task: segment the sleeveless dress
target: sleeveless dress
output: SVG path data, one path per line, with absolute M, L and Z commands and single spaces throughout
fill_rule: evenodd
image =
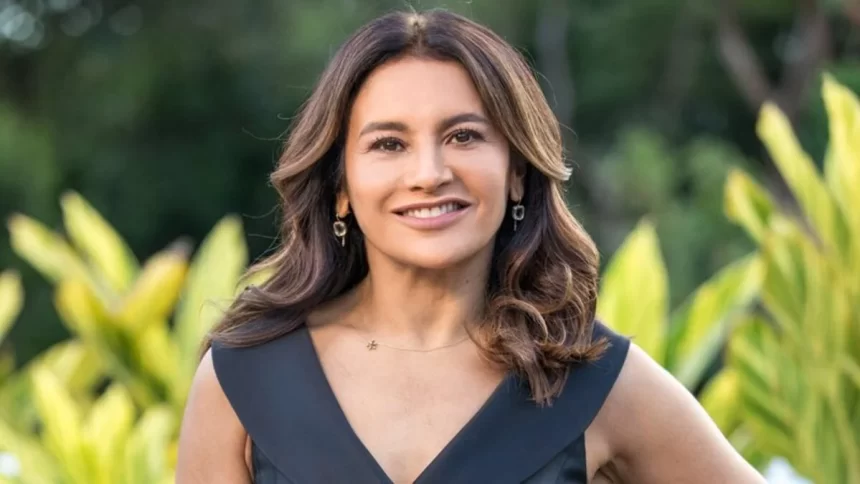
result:
M 251 439 L 255 484 L 394 484 L 351 428 L 327 381 L 307 327 L 302 326 L 286 335 L 255 347 L 233 348 L 217 344 L 212 347 L 213 364 L 222 389 Z M 595 322 L 593 338 L 608 337 L 610 345 L 599 360 L 590 363 L 574 364 L 561 394 L 547 407 L 540 407 L 530 400 L 526 383 L 509 373 L 479 410 L 415 480 L 415 484 L 587 484 L 584 432 L 601 408 L 623 365 L 629 346 L 629 340 L 613 332 L 599 322 Z

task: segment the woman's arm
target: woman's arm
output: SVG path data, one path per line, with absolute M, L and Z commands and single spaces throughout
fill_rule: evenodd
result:
M 219 383 L 214 370 L 210 349 L 203 357 L 193 380 L 180 431 L 176 480 L 176 484 L 239 484 L 252 482 L 250 477 L 245 455 L 247 435 L 242 425 L 234 412 Z
M 636 345 L 631 344 L 629 353 L 616 383 L 595 422 L 601 435 L 606 440 L 612 458 L 601 472 L 623 482 L 650 483 L 730 483 L 734 484 L 765 483 L 764 479 L 734 449 L 691 393 Z

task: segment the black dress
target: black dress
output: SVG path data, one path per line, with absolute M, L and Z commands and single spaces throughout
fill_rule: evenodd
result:
M 328 383 L 307 328 L 302 327 L 271 342 L 248 348 L 230 348 L 215 344 L 212 351 L 216 375 L 236 414 L 251 438 L 255 484 L 393 484 L 351 428 Z M 509 373 L 480 409 L 418 477 L 414 484 L 499 484 L 516 483 L 539 484 L 586 484 L 587 478 L 584 432 L 601 408 L 621 369 L 629 347 L 629 341 L 596 322 L 594 337 L 609 337 L 610 347 L 597 362 L 574 365 L 561 395 L 548 407 L 539 407 L 530 400 L 527 385 Z

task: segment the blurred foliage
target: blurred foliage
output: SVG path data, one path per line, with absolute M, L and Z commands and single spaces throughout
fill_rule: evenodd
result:
M 724 268 L 698 288 L 676 309 L 669 311 L 669 281 L 655 228 L 650 221 L 644 219 L 626 239 L 606 268 L 601 284 L 597 312 L 599 318 L 620 333 L 628 336 L 691 391 L 698 389 L 708 376 L 707 372 L 716 362 L 734 319 L 753 302 L 758 292 L 763 275 L 761 263 L 757 257 L 745 257 Z
M 234 216 L 225 217 L 213 228 L 190 261 L 188 244 L 179 240 L 140 264 L 119 233 L 82 196 L 70 191 L 61 198 L 65 237 L 26 215 L 16 214 L 8 220 L 12 248 L 54 287 L 55 307 L 72 338 L 48 348 L 16 372 L 0 378 L 0 450 L 15 456 L 17 472 L 0 469 L 0 482 L 43 483 L 172 483 L 179 423 L 193 374 L 198 364 L 203 337 L 235 295 L 248 260 L 241 222 Z M 7 329 L 21 305 L 22 293 L 18 276 L 10 271 L 0 276 L 0 328 Z M 246 284 L 267 277 L 263 272 Z
M 822 89 L 829 122 L 829 140 L 822 178 L 810 156 L 801 148 L 785 115 L 771 104 L 763 107 L 758 125 L 758 132 L 800 206 L 799 214 L 782 209 L 772 196 L 743 172 L 734 170 L 726 187 L 726 212 L 732 220 L 742 226 L 759 247 L 758 254 L 765 266 L 761 294 L 762 310 L 750 310 L 730 337 L 727 367 L 712 383 L 713 392 L 732 395 L 721 398 L 705 394 L 706 407 L 719 400 L 730 402 L 729 410 L 712 411 L 724 432 L 754 461 L 781 455 L 801 473 L 817 483 L 860 482 L 860 314 L 860 219 L 855 212 L 860 203 L 860 104 L 855 93 L 825 74 Z
M 343 0 L 230 2 L 204 1 L 137 3 L 130 0 L 4 0 L 0 8 L 0 215 L 23 211 L 56 228 L 63 218 L 54 201 L 67 189 L 81 193 L 122 232 L 133 252 L 149 257 L 181 233 L 200 241 L 224 213 L 243 213 L 251 260 L 269 249 L 275 234 L 277 196 L 265 185 L 283 132 L 336 46 L 363 22 L 393 8 L 449 8 L 485 23 L 523 51 L 535 69 L 562 124 L 576 172 L 568 190 L 571 206 L 608 257 L 644 215 L 651 216 L 664 245 L 667 270 L 672 281 L 669 302 L 675 306 L 714 271 L 752 249 L 736 230 L 719 217 L 713 191 L 721 185 L 728 165 L 742 165 L 775 188 L 780 182 L 760 159 L 759 144 L 752 131 L 756 113 L 745 103 L 719 55 L 717 25 L 723 3 L 658 0 L 643 2 L 509 0 L 501 8 L 496 0 Z M 768 79 L 779 79 L 791 59 L 797 8 L 793 2 L 738 0 L 738 17 Z M 19 262 L 4 241 L 0 243 L 0 266 L 19 270 L 30 301 L 10 337 L 21 363 L 69 334 L 51 308 L 51 298 L 34 271 Z M 842 2 L 826 2 L 832 48 L 825 65 L 848 85 L 860 87 L 859 39 Z M 798 126 L 817 127 L 820 104 L 810 95 Z M 811 147 L 822 146 L 820 134 L 811 128 L 803 131 Z

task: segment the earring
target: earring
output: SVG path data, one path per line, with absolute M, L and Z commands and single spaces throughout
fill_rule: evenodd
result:
M 524 207 L 521 203 L 517 203 L 512 209 L 512 217 L 514 221 L 513 227 L 515 232 L 517 229 L 517 224 L 524 219 L 525 211 Z
M 342 221 L 339 215 L 335 215 L 337 220 L 333 224 L 333 232 L 336 237 L 340 238 L 342 246 L 346 247 L 345 246 L 345 237 L 347 233 L 347 227 L 346 223 Z

